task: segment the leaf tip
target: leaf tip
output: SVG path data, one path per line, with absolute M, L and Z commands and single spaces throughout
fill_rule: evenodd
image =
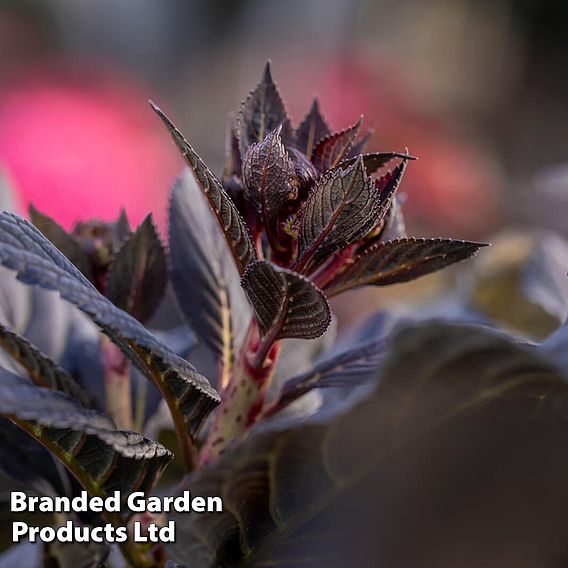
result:
M 272 60 L 268 59 L 265 64 L 263 71 L 262 78 L 262 82 L 270 84 L 271 83 L 273 83 L 273 81 L 271 69 L 271 61 Z

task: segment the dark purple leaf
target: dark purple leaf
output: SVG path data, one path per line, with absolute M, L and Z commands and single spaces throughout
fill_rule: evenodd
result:
M 313 389 L 320 388 L 345 387 L 352 388 L 373 380 L 377 374 L 379 365 L 384 356 L 384 339 L 371 341 L 354 347 L 331 357 L 326 357 L 310 369 L 290 379 L 284 384 L 280 393 L 272 407 L 270 414 L 275 414 L 305 394 Z
M 275 333 L 275 339 L 294 337 L 308 339 L 313 339 L 323 334 L 327 329 L 331 321 L 331 313 L 326 299 L 322 292 L 310 281 L 293 272 L 264 261 L 260 261 L 250 265 L 242 279 L 242 285 L 254 309 L 260 329 L 263 334 Z
M 350 127 L 342 131 L 331 134 L 320 140 L 317 144 L 313 152 L 312 161 L 316 167 L 320 172 L 324 172 L 337 166 L 346 156 L 359 132 L 363 117 L 361 117 L 357 123 Z
M 88 278 L 92 281 L 93 279 L 91 267 L 87 256 L 80 246 L 78 242 L 55 221 L 46 215 L 40 212 L 30 204 L 29 210 L 30 220 L 42 233 L 51 242 Z
M 86 313 L 138 368 L 144 374 L 155 383 L 162 393 L 170 409 L 180 437 L 194 434 L 210 412 L 219 402 L 218 395 L 205 378 L 198 373 L 192 365 L 174 353 L 131 316 L 118 308 L 98 292 L 79 270 L 34 227 L 17 215 L 4 212 L 0 214 L 0 263 L 16 272 L 21 281 L 59 292 L 62 297 Z
M 238 139 L 235 126 L 232 125 L 233 121 L 232 120 L 227 129 L 225 147 L 225 156 L 226 154 L 225 165 L 223 175 L 223 181 L 232 176 L 240 176 L 242 169 L 242 161 L 240 152 Z
M 503 539 L 483 513 L 490 509 L 510 531 L 536 536 L 547 551 L 551 527 L 561 537 L 563 528 L 554 528 L 563 515 L 556 498 L 562 494 L 562 504 L 568 502 L 563 482 L 567 469 L 562 450 L 567 437 L 568 387 L 561 376 L 533 351 L 483 327 L 430 323 L 397 332 L 372 392 L 340 414 L 328 415 L 295 426 L 258 432 L 225 453 L 215 464 L 187 479 L 183 488 L 202 496 L 224 495 L 224 512 L 196 515 L 174 514 L 178 529 L 178 540 L 168 548 L 174 560 L 190 559 L 195 568 L 241 564 L 252 567 L 273 565 L 294 566 L 300 558 L 315 566 L 344 567 L 346 556 L 355 560 L 354 566 L 419 566 L 416 554 L 429 566 L 457 566 L 459 562 L 443 562 L 449 550 L 444 530 L 454 529 L 458 518 L 465 523 L 456 555 L 482 547 L 487 565 L 501 566 L 499 559 L 515 557 L 519 544 L 517 537 Z M 402 562 L 409 555 L 409 532 L 413 542 L 422 542 L 427 521 L 435 524 L 424 547 L 410 551 L 414 562 Z M 531 520 L 529 526 L 519 513 L 518 499 Z M 476 495 L 459 503 L 455 495 Z M 537 482 L 554 479 L 555 487 Z M 488 539 L 492 534 L 496 547 L 492 549 Z M 550 476 L 558 466 L 563 474 Z M 511 499 L 495 499 L 503 492 Z M 547 518 L 546 529 L 536 529 Z M 417 515 L 420 523 L 409 522 Z M 518 561 L 504 564 L 518 567 Z
M 290 148 L 289 153 L 293 159 L 296 185 L 301 189 L 305 188 L 308 190 L 311 188 L 318 177 L 318 172 L 312 163 L 305 155 L 295 148 Z
M 314 98 L 310 110 L 296 130 L 295 135 L 295 142 L 297 149 L 310 158 L 314 149 L 320 140 L 329 135 L 331 131 L 320 110 L 317 98 Z
M 286 143 L 290 135 L 290 126 L 288 116 L 282 99 L 272 78 L 269 64 L 267 62 L 260 82 L 244 101 L 237 117 L 237 134 L 239 141 L 241 156 L 244 156 L 249 146 L 262 140 L 272 131 L 281 124 L 283 128 L 282 137 Z
M 41 352 L 26 339 L 4 326 L 0 324 L 0 347 L 27 371 L 31 379 L 36 385 L 60 391 L 70 395 L 84 406 L 90 406 L 90 398 L 76 382 L 62 369 L 53 361 Z
M 171 279 L 177 301 L 186 320 L 202 342 L 215 354 L 223 369 L 222 376 L 228 379 L 235 353 L 238 348 L 251 317 L 250 309 L 240 284 L 240 278 L 218 224 L 211 214 L 206 200 L 199 190 L 192 174 L 188 170 L 177 181 L 173 188 L 169 214 L 169 243 L 171 259 Z
M 143 323 L 149 320 L 154 314 L 164 297 L 168 279 L 166 253 L 152 221 L 151 215 L 148 215 L 135 232 L 131 234 L 115 254 L 110 265 L 106 280 L 106 296 L 117 306 L 130 314 Z
M 0 472 L 6 476 L 26 486 L 43 495 L 64 494 L 69 493 L 69 482 L 66 471 L 62 465 L 57 462 L 43 446 L 6 418 L 0 417 Z
M 367 129 L 367 131 L 356 140 L 351 147 L 347 153 L 345 158 L 356 158 L 359 154 L 363 154 L 363 153 L 368 142 L 374 134 L 374 129 Z
M 26 380 L 0 369 L 0 413 L 22 428 L 42 444 L 70 470 L 90 493 L 112 494 L 115 489 L 121 491 L 124 500 L 133 491 L 150 491 L 172 457 L 171 453 L 160 444 L 147 439 L 136 433 L 116 430 L 109 418 L 95 411 L 83 409 L 74 399 L 60 392 L 38 387 Z
M 346 170 L 340 169 L 333 170 L 320 179 L 312 191 L 301 216 L 298 241 L 299 247 L 298 270 L 303 269 L 314 255 L 319 258 L 324 257 L 366 236 L 384 213 L 380 197 L 372 181 L 366 174 L 362 159 L 360 158 Z
M 378 153 L 362 154 L 362 156 L 365 168 L 368 175 L 376 174 L 376 172 L 382 168 L 386 168 L 389 171 L 393 171 L 395 168 L 388 167 L 393 163 L 396 165 L 400 165 L 401 160 L 415 160 L 415 158 L 406 154 L 391 152 L 382 152 Z M 336 166 L 345 169 L 354 164 L 358 158 L 359 154 L 354 157 L 342 161 Z
M 111 230 L 112 236 L 112 247 L 114 251 L 118 250 L 130 236 L 132 232 L 126 213 L 125 209 L 122 209 L 118 219 L 113 225 Z
M 292 193 L 290 183 L 295 171 L 294 165 L 284 146 L 280 134 L 283 127 L 280 126 L 268 133 L 263 140 L 250 146 L 244 158 L 243 169 L 243 178 L 245 194 L 248 200 L 262 216 L 266 230 L 270 231 L 281 207 Z
M 183 155 L 187 163 L 192 170 L 201 189 L 208 199 L 211 208 L 217 219 L 222 230 L 240 274 L 242 275 L 248 264 L 256 259 L 256 253 L 246 225 L 235 205 L 223 188 L 221 184 L 211 172 L 184 137 L 163 112 L 151 102 L 152 107 L 167 127 L 173 139 Z
M 447 239 L 425 239 L 407 238 L 373 245 L 361 255 L 357 256 L 352 263 L 326 287 L 326 295 L 334 295 L 356 287 L 372 285 L 388 285 L 412 280 L 473 256 L 485 244 L 472 242 Z

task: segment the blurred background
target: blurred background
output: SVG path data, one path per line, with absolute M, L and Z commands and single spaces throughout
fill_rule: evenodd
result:
M 69 229 L 81 217 L 115 218 L 123 205 L 135 224 L 152 210 L 164 235 L 169 188 L 183 163 L 163 128 L 146 103 L 151 97 L 172 116 L 207 163 L 218 173 L 222 169 L 226 120 L 258 80 L 265 60 L 272 59 L 274 77 L 296 123 L 300 121 L 316 93 L 328 120 L 338 130 L 353 123 L 362 114 L 374 133 L 368 150 L 408 150 L 420 159 L 409 166 L 402 188 L 409 234 L 490 240 L 498 229 L 543 226 L 567 233 L 568 167 L 561 165 L 568 154 L 568 76 L 563 71 L 568 51 L 565 29 L 568 4 L 562 1 L 498 0 L 491 2 L 468 0 L 120 0 L 0 0 L 0 169 L 16 190 L 22 211 L 31 202 Z M 435 282 L 436 276 L 408 286 L 419 296 Z M 392 293 L 409 294 L 405 286 Z

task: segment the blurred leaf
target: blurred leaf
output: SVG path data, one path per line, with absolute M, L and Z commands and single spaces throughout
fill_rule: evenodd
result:
M 248 96 L 243 103 L 237 117 L 237 133 L 242 157 L 244 156 L 249 146 L 254 143 L 259 142 L 271 131 L 282 125 L 282 138 L 286 142 L 290 135 L 290 124 L 283 101 L 271 76 L 270 63 L 267 62 L 260 82 L 257 86 Z
M 556 284 L 551 283 L 552 274 L 548 274 L 547 270 L 566 272 L 566 265 L 553 268 L 555 263 L 550 264 L 551 256 L 546 260 L 539 261 L 536 257 L 537 251 L 535 238 L 525 232 L 508 232 L 495 237 L 492 247 L 477 257 L 469 275 L 467 291 L 469 307 L 502 326 L 535 339 L 545 338 L 557 328 L 562 321 L 559 314 L 550 313 L 549 309 L 555 304 L 557 310 L 562 302 L 562 292 L 555 290 Z M 556 296 L 545 299 L 545 306 L 540 303 L 543 299 L 542 294 L 536 292 L 542 286 Z M 550 265 L 542 271 L 537 266 L 545 264 Z M 537 280 L 544 283 L 537 285 Z M 554 278 L 562 277 L 557 274 Z
M 167 264 L 165 251 L 152 221 L 151 215 L 148 215 L 134 233 L 130 235 L 113 257 L 106 279 L 106 296 L 116 305 L 143 323 L 147 321 L 153 316 L 163 299 L 167 283 Z
M 540 349 L 543 354 L 557 365 L 564 373 L 568 378 L 568 324 L 566 321 L 540 345 Z
M 90 406 L 90 397 L 70 376 L 53 361 L 38 350 L 26 339 L 4 326 L 0 324 L 0 348 L 5 351 L 26 370 L 34 383 L 39 386 L 61 391 L 75 398 L 84 406 Z
M 186 361 L 175 354 L 131 316 L 118 308 L 98 292 L 82 274 L 27 221 L 13 213 L 0 213 L 0 263 L 17 272 L 19 279 L 23 282 L 58 291 L 61 296 L 90 316 L 93 320 L 141 371 L 157 385 L 168 404 L 180 436 L 184 435 L 183 429 L 193 435 L 219 400 L 217 393 L 201 375 Z
M 406 226 L 403 212 L 398 199 L 395 197 L 392 202 L 386 222 L 383 230 L 380 234 L 380 241 L 383 242 L 406 238 L 407 236 Z
M 112 249 L 115 251 L 119 250 L 126 240 L 131 236 L 132 232 L 126 213 L 126 212 L 123 208 L 120 213 L 119 217 L 112 227 Z
M 319 141 L 330 134 L 330 129 L 321 113 L 318 100 L 314 97 L 310 110 L 296 130 L 295 135 L 295 143 L 298 149 L 302 152 L 310 159 L 314 149 Z
M 12 181 L 7 173 L 0 164 L 0 210 L 14 211 L 16 209 L 15 202 L 15 191 L 13 186 Z
M 330 134 L 325 137 L 318 142 L 313 152 L 312 162 L 320 172 L 324 172 L 335 167 L 344 159 L 359 131 L 362 123 L 362 117 L 354 125 L 341 131 Z
M 331 312 L 326 299 L 322 292 L 308 280 L 293 272 L 264 261 L 259 261 L 249 266 L 242 279 L 242 285 L 254 309 L 261 332 L 265 334 L 277 331 L 275 339 L 290 338 L 295 338 L 313 339 L 323 334 L 327 329 L 331 321 Z
M 150 491 L 171 458 L 170 452 L 160 445 L 136 433 L 116 430 L 110 419 L 94 411 L 83 409 L 74 399 L 62 393 L 36 386 L 16 375 L 0 370 L 0 413 L 22 428 L 41 443 L 71 471 L 89 493 L 102 496 L 110 494 L 115 490 L 120 490 L 124 499 L 133 491 Z
M 89 280 L 93 281 L 93 277 L 92 272 L 87 255 L 81 248 L 78 242 L 68 233 L 54 220 L 36 209 L 33 205 L 30 205 L 29 210 L 30 221 L 37 227 L 46 238 L 50 241 L 80 270 Z
M 240 284 L 239 275 L 231 259 L 230 252 L 217 223 L 211 214 L 207 202 L 200 192 L 191 174 L 187 171 L 176 181 L 172 193 L 169 215 L 169 243 L 171 259 L 171 279 L 177 301 L 186 320 L 202 341 L 221 360 L 223 367 L 223 377 L 228 377 L 237 347 L 242 339 L 251 316 L 250 308 Z
M 392 349 L 383 364 L 379 382 L 371 394 L 340 415 L 285 430 L 258 433 L 223 455 L 214 466 L 191 476 L 183 488 L 202 496 L 224 495 L 224 513 L 173 516 L 178 526 L 178 539 L 169 549 L 174 560 L 191 560 L 194 567 L 297 565 L 344 566 L 347 553 L 357 566 L 419 564 L 390 562 L 388 553 L 409 554 L 428 517 L 437 527 L 444 526 L 438 516 L 431 518 L 437 495 L 427 493 L 437 488 L 424 478 L 413 476 L 415 467 L 421 473 L 436 459 L 436 468 L 428 473 L 434 482 L 440 477 L 440 490 L 449 493 L 453 507 L 443 510 L 455 527 L 456 497 L 465 484 L 478 484 L 477 490 L 492 489 L 497 471 L 484 461 L 489 445 L 494 456 L 520 456 L 529 451 L 537 452 L 547 443 L 552 455 L 567 442 L 568 387 L 556 371 L 533 351 L 485 328 L 431 323 L 399 332 L 392 341 Z M 410 512 L 402 516 L 403 526 L 414 531 L 393 537 L 388 527 L 400 519 L 400 503 L 390 498 L 394 487 L 400 500 L 413 488 L 413 499 L 427 503 L 424 512 L 414 510 L 412 501 L 405 502 Z M 496 530 L 487 523 L 487 508 L 484 513 L 469 535 L 472 551 L 487 544 L 483 536 Z M 469 459 L 463 474 L 455 469 L 454 455 L 448 461 L 447 450 L 456 448 Z M 422 566 L 449 566 L 445 561 L 436 563 L 428 554 L 436 543 L 428 541 L 420 556 Z M 503 513 L 513 525 L 519 518 L 519 509 L 506 504 Z M 357 513 L 349 505 L 354 499 L 373 508 Z M 535 492 L 534 478 L 521 475 L 525 490 Z M 464 503 L 464 523 L 473 515 L 471 503 Z M 518 546 L 518 540 L 499 537 L 503 546 Z M 519 565 L 514 563 L 495 563 L 485 556 L 484 566 Z M 553 462 L 540 464 L 539 474 L 547 475 Z M 421 514 L 422 524 L 414 528 L 411 514 Z M 549 501 L 546 511 L 558 510 L 558 501 Z M 446 442 L 442 453 L 436 445 L 442 438 Z M 510 485 L 511 469 L 503 472 Z M 437 533 L 442 547 L 448 543 Z M 563 462 L 559 455 L 553 465 Z M 537 536 L 546 538 L 546 529 Z
M 24 566 L 27 568 L 42 568 L 43 564 L 42 554 L 43 550 L 43 547 L 41 543 L 31 543 L 28 541 L 24 541 L 10 547 L 10 548 L 0 555 L 0 568 L 11 568 L 14 566 Z M 21 513 L 16 515 L 21 519 Z
M 568 270 L 568 242 L 558 235 L 553 233 L 545 233 L 538 236 L 522 275 L 522 285 L 528 297 L 534 302 L 540 305 L 551 315 L 556 317 L 563 322 L 568 316 L 568 278 L 566 274 Z
M 476 253 L 485 244 L 447 239 L 425 239 L 407 238 L 373 245 L 362 254 L 356 256 L 353 262 L 326 287 L 326 295 L 334 295 L 356 287 L 372 285 L 386 285 L 409 281 L 435 271 L 470 257 Z
M 219 182 L 196 153 L 181 133 L 158 107 L 151 103 L 152 107 L 167 127 L 172 137 L 194 174 L 196 180 L 208 200 L 209 204 L 219 223 L 230 249 L 239 272 L 242 276 L 247 265 L 256 259 L 256 253 L 245 222 L 236 207 Z
M 324 334 L 316 339 L 310 341 L 306 341 L 302 339 L 288 339 L 282 342 L 280 353 L 270 388 L 269 397 L 274 398 L 282 384 L 291 377 L 309 370 L 321 355 L 331 349 L 335 341 L 337 334 L 337 320 L 332 317 L 332 321 Z
M 313 389 L 320 388 L 345 387 L 352 388 L 368 382 L 375 378 L 381 361 L 384 357 L 384 339 L 368 342 L 330 357 L 326 357 L 309 370 L 288 380 L 283 386 L 277 399 L 271 407 L 271 415 L 278 412 Z
M 366 174 L 361 157 L 346 170 L 338 169 L 324 176 L 316 185 L 312 191 L 301 216 L 298 241 L 299 251 L 299 267 L 305 266 L 314 255 L 319 258 L 324 257 L 366 236 L 383 214 L 382 204 L 370 179 Z
M 251 144 L 244 158 L 243 171 L 243 178 L 246 196 L 248 200 L 262 216 L 266 230 L 270 231 L 281 207 L 289 197 L 291 190 L 290 182 L 295 170 L 293 163 L 285 149 L 280 134 L 283 127 L 279 126 L 274 130 L 269 132 L 260 142 Z

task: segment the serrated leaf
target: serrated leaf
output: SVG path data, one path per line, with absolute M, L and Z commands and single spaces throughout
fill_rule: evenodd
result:
M 68 468 L 91 494 L 105 496 L 118 489 L 124 501 L 132 491 L 150 491 L 172 457 L 171 453 L 161 445 L 147 439 L 137 433 L 116 430 L 110 419 L 94 411 L 84 409 L 70 397 L 60 392 L 38 387 L 15 375 L 0 369 L 0 413 L 22 428 L 42 444 Z
M 106 285 L 106 296 L 116 305 L 143 323 L 149 320 L 155 312 L 163 299 L 167 284 L 167 268 L 166 253 L 152 221 L 151 215 L 148 215 L 135 232 L 131 234 L 114 255 L 107 274 Z
M 3 474 L 43 495 L 64 494 L 69 493 L 69 481 L 65 468 L 51 456 L 51 455 L 43 446 L 33 439 L 21 429 L 4 417 L 0 417 L 0 470 Z
M 310 158 L 314 149 L 319 141 L 329 135 L 331 131 L 320 110 L 318 99 L 314 97 L 310 110 L 296 130 L 295 135 L 295 141 L 297 149 Z
M 68 233 L 53 219 L 37 210 L 30 204 L 29 213 L 31 222 L 41 231 L 43 235 L 57 247 L 89 280 L 93 280 L 92 272 L 87 255 L 81 248 L 78 242 Z
M 210 211 L 206 200 L 199 190 L 191 173 L 186 171 L 176 182 L 172 192 L 169 214 L 169 244 L 171 260 L 171 280 L 178 304 L 186 320 L 202 341 L 218 358 L 222 365 L 221 386 L 226 386 L 236 350 L 239 346 L 251 317 L 250 308 L 242 290 L 238 273 L 231 259 L 230 252 L 217 224 Z
M 260 329 L 263 334 L 275 333 L 274 339 L 293 338 L 313 339 L 323 334 L 327 329 L 331 321 L 331 312 L 325 296 L 314 284 L 300 275 L 286 269 L 271 264 L 265 261 L 259 261 L 249 266 L 242 279 L 242 285 L 254 309 Z
M 212 211 L 216 217 L 226 239 L 239 272 L 242 276 L 248 264 L 256 259 L 256 253 L 245 222 L 234 204 L 219 182 L 190 145 L 182 134 L 156 105 L 149 103 L 167 127 L 174 141 L 192 170 L 201 189 L 206 196 Z
M 261 80 L 257 86 L 248 96 L 243 103 L 237 117 L 237 133 L 241 153 L 243 157 L 249 146 L 264 139 L 269 132 L 282 125 L 283 129 L 282 136 L 285 141 L 289 138 L 290 124 L 283 101 L 271 76 L 270 63 L 268 62 L 265 66 Z
M 117 251 L 131 235 L 132 231 L 126 213 L 126 212 L 123 208 L 120 213 L 119 217 L 112 227 L 112 250 Z
M 362 254 L 355 257 L 354 262 L 334 278 L 326 288 L 326 294 L 331 296 L 356 287 L 372 285 L 386 285 L 409 281 L 443 268 L 472 256 L 486 244 L 449 239 L 426 239 L 407 238 L 375 244 Z
M 297 185 L 301 188 L 311 188 L 318 177 L 318 172 L 310 160 L 302 153 L 297 149 L 292 147 L 288 149 L 289 153 L 293 157 L 295 180 L 295 185 Z
M 280 126 L 268 133 L 262 141 L 253 144 L 249 147 L 245 156 L 242 173 L 243 177 L 245 194 L 248 200 L 262 216 L 265 229 L 270 232 L 281 207 L 288 198 L 291 190 L 290 183 L 295 172 L 295 167 L 284 146 L 280 134 L 283 127 Z
M 356 387 L 373 380 L 376 376 L 380 363 L 384 357 L 384 339 L 371 341 L 343 351 L 331 357 L 326 357 L 310 369 L 292 378 L 285 382 L 275 402 L 271 407 L 270 415 L 275 414 L 305 394 L 314 389 L 340 387 Z
M 240 152 L 238 139 L 235 126 L 233 126 L 231 120 L 231 124 L 227 128 L 225 144 L 225 165 L 223 175 L 223 180 L 232 176 L 240 176 L 242 169 L 242 161 Z
M 235 448 L 226 452 L 213 466 L 189 478 L 183 488 L 201 496 L 223 495 L 225 512 L 190 516 L 174 514 L 179 538 L 169 549 L 173 560 L 191 559 L 194 568 L 226 566 L 295 566 L 300 558 L 309 566 L 344 567 L 346 554 L 358 566 L 456 566 L 459 562 L 440 562 L 448 552 L 444 529 L 455 526 L 456 517 L 466 528 L 466 539 L 456 551 L 486 549 L 488 536 L 494 533 L 494 525 L 487 525 L 487 506 L 508 531 L 528 528 L 519 521 L 518 507 L 495 497 L 515 484 L 515 494 L 522 497 L 524 515 L 536 514 L 540 525 L 545 518 L 547 527 L 529 531 L 532 539 L 538 536 L 541 549 L 560 515 L 557 500 L 567 467 L 561 450 L 567 439 L 568 386 L 554 369 L 533 351 L 485 328 L 431 323 L 397 333 L 374 391 L 344 413 L 291 428 L 254 434 Z M 520 565 L 510 560 L 520 540 L 499 535 L 494 556 L 480 555 L 486 565 Z M 404 556 L 423 535 L 427 519 L 437 527 L 426 538 L 427 547 L 414 552 L 421 558 Z M 543 508 L 543 483 L 557 467 L 561 470 Z M 475 499 L 457 499 L 462 495 L 475 495 Z M 528 494 L 535 497 L 529 507 Z
M 383 204 L 372 181 L 366 174 L 362 159 L 360 158 L 346 170 L 337 169 L 324 176 L 316 185 L 312 191 L 301 216 L 298 241 L 299 251 L 298 270 L 305 268 L 312 256 L 321 257 L 326 256 L 366 236 L 384 213 Z
M 0 348 L 7 352 L 10 356 L 26 370 L 34 383 L 39 386 L 61 391 L 73 397 L 84 406 L 90 406 L 90 397 L 70 376 L 53 361 L 41 352 L 26 339 L 0 323 Z
M 142 372 L 155 383 L 162 393 L 171 412 L 180 438 L 185 440 L 188 434 L 193 435 L 219 400 L 218 395 L 205 378 L 198 374 L 193 366 L 175 354 L 131 316 L 118 308 L 98 292 L 76 267 L 34 227 L 17 215 L 3 211 L 0 215 L 0 263 L 17 272 L 19 280 L 48 289 L 57 290 L 61 296 L 87 314 Z
M 360 129 L 362 122 L 362 116 L 356 124 L 341 131 L 330 134 L 319 141 L 313 151 L 312 161 L 316 167 L 320 172 L 324 172 L 335 167 L 345 158 L 355 139 Z
M 416 158 L 407 154 L 392 152 L 379 152 L 377 153 L 361 154 L 367 174 L 368 175 L 376 174 L 377 171 L 388 166 L 391 162 L 400 162 L 400 160 L 415 160 Z M 352 158 L 346 159 L 337 164 L 337 167 L 345 169 L 354 164 L 360 155 L 357 155 Z M 388 171 L 392 171 L 390 167 Z
M 368 142 L 374 134 L 374 129 L 367 129 L 366 132 L 357 139 L 354 142 L 344 157 L 349 158 L 356 158 L 359 154 L 363 154 L 366 146 Z

